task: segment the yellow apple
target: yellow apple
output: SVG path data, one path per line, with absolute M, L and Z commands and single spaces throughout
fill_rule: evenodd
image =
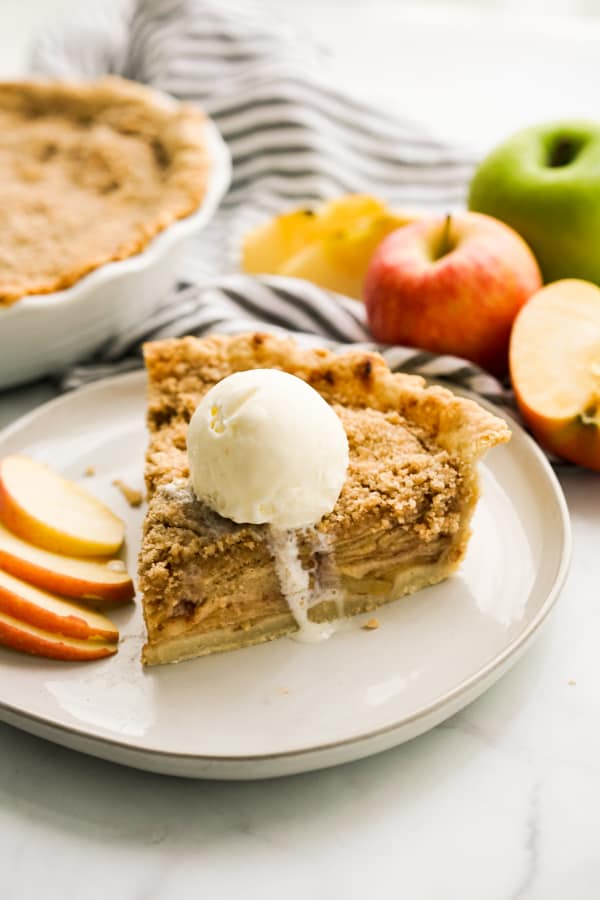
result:
M 312 209 L 302 208 L 276 217 L 248 233 L 244 239 L 242 251 L 242 266 L 245 271 L 252 274 L 267 273 L 276 273 L 282 263 L 317 236 L 316 214 Z
M 306 246 L 283 264 L 279 270 L 280 274 L 307 279 L 322 287 L 356 299 L 362 299 L 363 285 L 368 266 L 375 250 L 387 235 L 406 224 L 408 220 L 389 214 L 379 214 L 378 217 L 356 223 L 332 232 Z
M 25 540 L 50 551 L 76 556 L 104 556 L 116 553 L 124 540 L 124 524 L 106 506 L 80 486 L 60 476 L 38 461 L 25 456 L 13 455 L 0 461 L 0 519 L 6 527 Z
M 575 463 L 600 471 L 600 289 L 591 283 L 575 279 L 566 279 L 551 284 L 538 291 L 521 310 L 515 321 L 510 343 L 510 372 L 517 402 L 523 417 L 540 443 L 553 453 Z
M 327 201 L 318 208 L 318 230 L 320 238 L 339 230 L 343 230 L 353 224 L 367 224 L 374 219 L 390 214 L 385 203 L 372 195 L 364 194 L 347 194 Z
M 391 211 L 380 199 L 364 194 L 348 194 L 331 200 L 313 209 L 298 209 L 278 216 L 250 232 L 244 240 L 242 254 L 242 268 L 248 273 L 279 274 L 308 279 L 322 287 L 359 299 L 362 297 L 362 286 L 369 261 L 376 247 L 389 233 L 415 220 L 416 213 Z

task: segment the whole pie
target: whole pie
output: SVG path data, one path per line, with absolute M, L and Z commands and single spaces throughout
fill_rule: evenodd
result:
M 129 257 L 142 251 L 153 237 L 176 220 L 192 213 L 200 204 L 205 192 L 209 164 L 204 135 L 205 119 L 196 108 L 171 101 L 148 88 L 113 76 L 85 83 L 45 82 L 0 83 L 0 306 L 7 306 L 27 295 L 43 294 L 69 287 L 87 273 L 108 262 Z
M 470 400 L 459 398 L 441 387 L 427 387 L 420 377 L 392 373 L 379 355 L 355 350 L 338 355 L 326 350 L 302 349 L 290 340 L 260 333 L 241 336 L 173 339 L 147 344 L 144 351 L 149 377 L 148 421 L 150 440 L 145 468 L 149 500 L 139 561 L 139 571 L 147 636 L 142 659 L 149 666 L 251 645 L 294 633 L 300 626 L 295 612 L 300 603 L 313 626 L 365 612 L 448 577 L 458 566 L 468 545 L 471 518 L 478 496 L 477 462 L 488 449 L 510 439 L 507 425 Z M 195 498 L 190 485 L 186 446 L 187 426 L 203 393 L 227 375 L 250 368 L 278 368 L 306 380 L 330 403 L 344 425 L 351 454 L 346 480 L 334 509 L 313 527 L 289 532 L 284 549 L 269 525 L 237 524 L 220 516 Z M 292 545 L 301 576 L 292 587 L 280 554 Z

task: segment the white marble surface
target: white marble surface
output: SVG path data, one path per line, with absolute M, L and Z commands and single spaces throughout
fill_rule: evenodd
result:
M 333 770 L 269 782 L 240 784 L 189 782 L 140 773 L 87 758 L 0 725 L 0 896 L 4 900 L 27 900 L 41 894 L 49 900 L 165 900 L 195 898 L 361 898 L 372 896 L 418 900 L 597 900 L 600 890 L 600 476 L 574 470 L 560 475 L 574 523 L 573 565 L 560 600 L 536 644 L 517 667 L 475 704 L 426 736 L 377 757 Z M 289 12 L 337 53 L 341 72 L 364 93 L 381 93 L 390 101 L 398 84 L 397 105 L 415 115 L 420 111 L 447 132 L 482 147 L 516 124 L 569 111 L 597 115 L 600 33 L 598 22 L 544 16 L 534 23 L 535 2 L 524 3 L 526 14 L 510 32 L 502 11 L 516 6 L 508 1 L 472 11 L 468 3 L 442 10 L 429 2 L 418 7 L 376 0 L 363 7 L 351 2 L 343 30 L 339 26 L 341 4 L 309 2 L 300 6 L 288 0 Z M 7 76 L 22 66 L 25 36 L 40 14 L 71 7 L 74 0 L 0 0 L 0 71 Z M 43 385 L 0 396 L 0 425 L 44 399 L 52 389 Z M 397 53 L 391 33 L 410 38 L 410 53 Z M 369 26 L 368 48 L 360 38 Z

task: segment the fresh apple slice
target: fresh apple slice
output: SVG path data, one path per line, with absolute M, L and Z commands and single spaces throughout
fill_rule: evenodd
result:
M 117 605 L 131 600 L 135 592 L 133 583 L 120 560 L 103 561 L 92 558 L 70 557 L 39 548 L 23 540 L 0 524 L 0 569 L 43 589 L 87 602 L 100 607 Z
M 380 214 L 375 218 L 360 221 L 326 235 L 321 239 L 303 248 L 283 265 L 279 270 L 280 274 L 307 279 L 324 288 L 357 299 L 362 299 L 363 284 L 370 260 L 377 247 L 387 235 L 408 223 L 409 219 L 389 214 Z
M 283 262 L 316 237 L 317 215 L 312 209 L 299 209 L 278 216 L 248 233 L 244 241 L 242 253 L 242 268 L 249 273 L 276 273 Z
M 38 461 L 25 456 L 13 455 L 0 461 L 0 518 L 8 528 L 24 539 L 44 549 L 75 556 L 113 555 L 120 547 L 124 538 L 123 522 L 101 502 L 78 485 L 60 476 Z
M 67 661 L 81 661 L 98 659 L 112 655 L 118 651 L 115 643 L 104 640 L 84 640 L 47 631 L 16 619 L 0 611 L 0 643 L 17 650 L 40 656 Z
M 510 344 L 510 371 L 517 402 L 524 418 L 537 438 L 547 449 L 568 460 L 600 471 L 600 289 L 591 283 L 573 279 L 555 282 L 538 291 L 520 311 L 515 321 Z
M 283 264 L 314 241 L 341 228 L 360 217 L 380 216 L 385 210 L 384 205 L 378 200 L 367 195 L 345 195 L 330 201 L 317 209 L 307 208 L 296 209 L 279 215 L 249 232 L 244 239 L 242 253 L 242 268 L 249 273 L 278 273 Z
M 117 629 L 110 620 L 100 613 L 33 586 L 0 569 L 0 612 L 16 619 L 47 631 L 83 640 L 99 638 L 111 642 L 118 642 L 119 634 Z
M 362 221 L 366 223 L 389 214 L 387 207 L 380 199 L 368 194 L 348 194 L 329 200 L 318 209 L 318 226 L 321 237 L 346 228 L 352 224 Z
M 331 200 L 313 210 L 302 208 L 279 215 L 248 233 L 245 238 L 242 253 L 242 269 L 250 273 L 292 274 L 310 279 L 328 288 L 360 298 L 356 284 L 362 281 L 368 260 L 364 261 L 377 244 L 377 233 L 380 240 L 392 230 L 414 220 L 417 216 L 412 213 L 396 213 L 389 210 L 380 199 L 367 194 L 347 194 Z M 344 267 L 349 259 L 353 270 L 360 270 L 359 275 L 353 274 L 347 281 L 350 291 L 345 291 Z M 343 258 L 338 260 L 338 249 Z

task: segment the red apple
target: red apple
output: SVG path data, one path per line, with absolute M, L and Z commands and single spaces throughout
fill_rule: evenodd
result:
M 404 344 L 435 352 L 456 355 L 471 360 L 500 377 L 508 370 L 508 349 L 511 327 L 517 312 L 542 283 L 539 267 L 529 247 L 515 231 L 492 217 L 475 213 L 460 213 L 445 217 L 428 217 L 404 227 L 388 236 L 376 250 L 368 269 L 363 292 L 369 325 L 374 337 L 380 342 Z

